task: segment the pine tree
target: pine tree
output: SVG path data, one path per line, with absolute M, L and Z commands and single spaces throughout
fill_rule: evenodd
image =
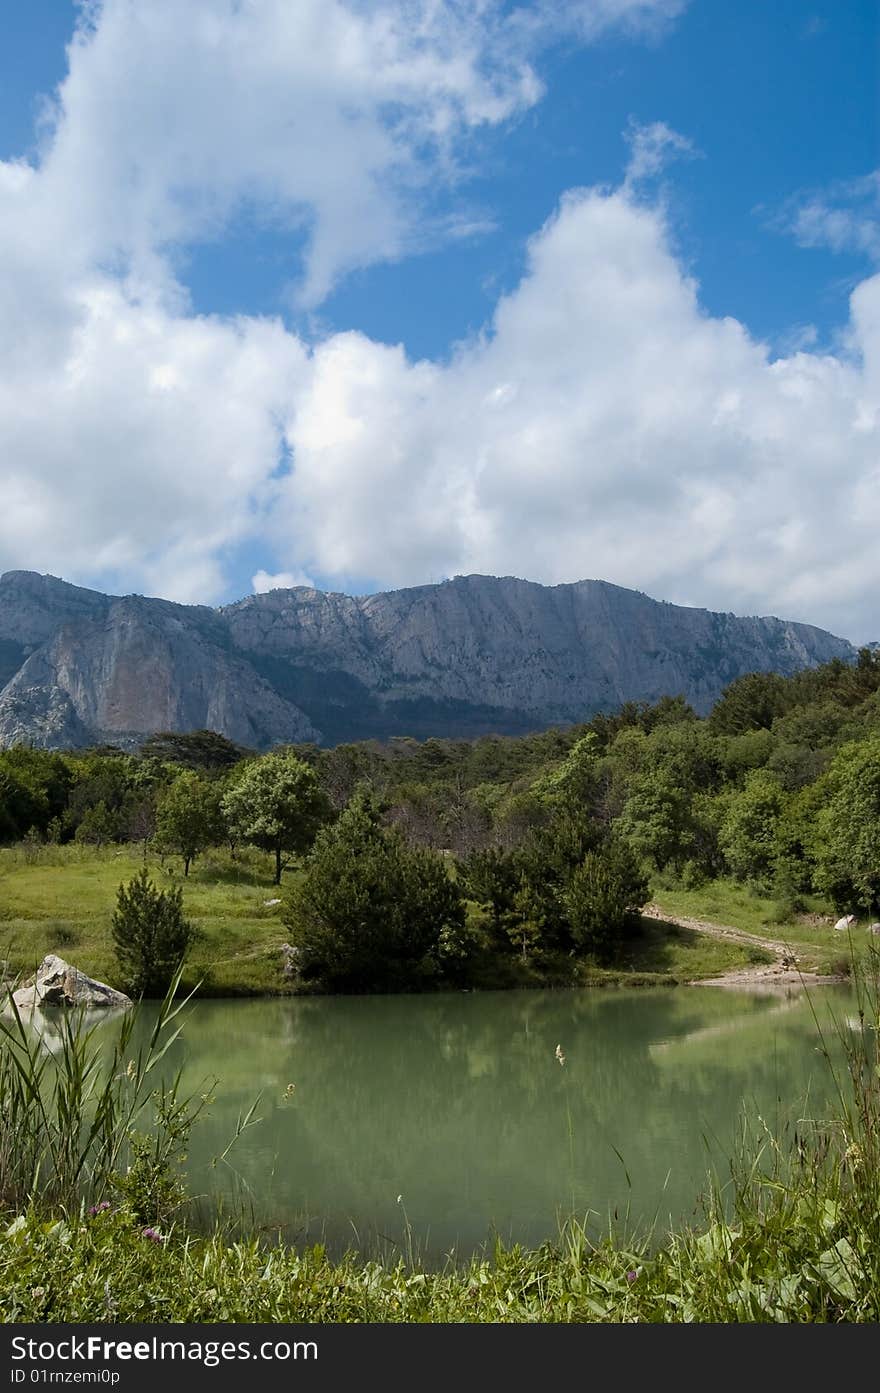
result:
M 370 793 L 359 790 L 335 824 L 321 829 L 300 882 L 294 887 L 284 915 L 292 944 L 299 948 L 302 976 L 334 989 L 357 991 L 398 989 L 416 982 L 429 968 L 443 929 L 464 925 L 462 894 L 448 876 L 441 856 L 427 850 L 408 848 L 399 832 L 382 826 L 380 807 Z
M 150 997 L 163 996 L 195 935 L 194 927 L 183 915 L 181 888 L 161 892 L 151 880 L 144 866 L 128 886 L 120 885 L 111 927 L 117 959 L 129 989 L 134 995 Z

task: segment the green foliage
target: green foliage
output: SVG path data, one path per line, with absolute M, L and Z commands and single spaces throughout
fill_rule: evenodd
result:
M 221 804 L 224 816 L 244 840 L 275 854 L 275 883 L 280 885 L 284 854 L 304 853 L 310 846 L 321 823 L 329 814 L 328 800 L 320 785 L 314 768 L 291 752 L 271 753 L 244 765 L 240 775 L 224 795 Z
M 188 876 L 191 862 L 201 852 L 223 840 L 225 826 L 221 810 L 221 793 L 216 783 L 211 783 L 192 772 L 183 772 L 159 795 L 156 812 L 156 839 L 161 849 L 174 851 L 182 857 L 184 864 L 184 875 Z
M 638 911 L 649 897 L 648 883 L 632 850 L 621 840 L 609 839 L 601 848 L 586 855 L 571 877 L 563 897 L 573 940 L 580 951 L 595 955 L 600 960 L 609 960 L 638 928 Z
M 783 715 L 790 707 L 793 697 L 791 686 L 784 677 L 774 673 L 751 673 L 737 679 L 727 687 L 709 716 L 709 728 L 715 733 L 725 735 L 738 735 L 751 730 L 770 729 L 776 717 Z
M 178 1079 L 160 1083 L 156 1069 L 181 1029 L 173 1024 L 181 1006 L 172 1004 L 179 978 L 173 977 L 146 1043 L 135 1047 L 136 1008 L 125 1013 L 109 1049 L 102 1024 L 86 1028 L 81 1011 L 61 1012 L 57 1023 L 58 1045 L 50 1051 L 14 1006 L 0 1020 L 0 1209 L 18 1210 L 35 1203 L 76 1211 L 82 1202 L 105 1199 L 114 1190 L 132 1201 L 135 1217 L 165 1221 L 183 1199 L 178 1170 L 191 1127 L 203 1105 L 195 1096 L 182 1094 Z M 149 1133 L 139 1132 L 148 1123 Z
M 744 788 L 730 796 L 720 834 L 720 841 L 729 869 L 739 879 L 766 883 L 771 877 L 777 858 L 777 830 L 787 802 L 776 778 L 764 771 L 755 771 L 747 777 Z
M 839 752 L 828 773 L 829 800 L 818 815 L 815 842 L 815 883 L 842 910 L 867 910 L 873 914 L 880 910 L 880 737 L 874 737 L 860 743 L 846 746 Z
M 105 802 L 102 800 L 86 809 L 76 829 L 75 840 L 79 844 L 101 847 L 115 840 L 119 832 L 119 817 L 109 810 Z
M 151 736 L 140 745 L 138 753 L 141 759 L 181 765 L 193 770 L 215 774 L 232 768 L 243 759 L 254 756 L 254 752 L 236 744 L 217 732 L 210 729 L 190 732 L 159 732 Z
M 133 994 L 147 997 L 164 996 L 194 937 L 194 926 L 184 917 L 181 888 L 160 891 L 151 880 L 147 868 L 143 868 L 128 885 L 120 885 L 111 925 L 112 937 L 119 966 L 128 987 Z
M 408 848 L 399 832 L 382 826 L 380 807 L 366 789 L 357 793 L 336 823 L 321 830 L 298 883 L 294 886 L 283 914 L 292 945 L 299 950 L 302 977 L 332 990 L 365 991 L 396 989 L 422 981 L 443 951 L 444 933 L 447 948 L 464 925 L 464 908 L 460 891 L 447 874 L 443 860 L 429 850 Z

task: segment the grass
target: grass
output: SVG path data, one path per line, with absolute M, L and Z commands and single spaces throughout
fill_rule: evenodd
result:
M 114 847 L 99 849 L 72 845 L 0 849 L 0 956 L 8 960 L 10 974 L 30 973 L 48 952 L 56 952 L 93 977 L 121 986 L 109 926 L 119 884 L 134 877 L 145 862 L 142 852 Z M 233 860 L 228 852 L 215 851 L 198 859 L 185 879 L 179 858 L 146 857 L 149 872 L 159 886 L 182 885 L 185 911 L 197 926 L 200 935 L 190 951 L 182 984 L 187 990 L 199 982 L 201 996 L 289 994 L 292 990 L 282 973 L 280 948 L 287 936 L 278 905 L 266 904 L 286 893 L 273 884 L 271 857 L 245 849 Z M 573 961 L 565 954 L 524 965 L 515 955 L 491 960 L 473 983 L 484 990 L 531 986 L 614 985 L 668 985 L 712 976 L 755 960 L 747 948 L 712 940 L 702 935 L 645 919 L 642 933 L 628 945 L 623 961 L 611 969 Z M 293 867 L 284 874 L 285 889 L 297 871 Z
M 815 897 L 804 899 L 805 909 L 802 914 L 780 916 L 777 902 L 744 884 L 727 879 L 719 879 L 694 889 L 686 889 L 662 881 L 654 886 L 654 901 L 662 911 L 671 915 L 701 919 L 783 942 L 796 952 L 803 970 L 824 973 L 839 971 L 849 960 L 848 935 L 834 930 L 833 923 L 838 918 L 830 905 Z M 861 955 L 869 951 L 873 936 L 866 935 L 864 924 L 853 931 L 853 943 Z M 832 923 L 809 922 L 817 916 L 830 918 Z
M 118 973 L 109 926 L 119 884 L 130 880 L 145 863 L 142 853 L 115 848 L 46 847 L 35 849 L 0 849 L 0 955 L 8 960 L 10 973 L 28 973 L 51 951 L 73 960 L 82 971 L 116 986 Z M 200 932 L 188 958 L 182 986 L 190 987 L 200 980 L 202 995 L 226 996 L 289 992 L 281 971 L 280 948 L 286 937 L 278 906 L 264 903 L 283 894 L 272 882 L 270 858 L 247 850 L 234 859 L 220 851 L 197 861 L 185 879 L 178 860 L 147 856 L 146 863 L 158 886 L 182 885 L 185 911 Z

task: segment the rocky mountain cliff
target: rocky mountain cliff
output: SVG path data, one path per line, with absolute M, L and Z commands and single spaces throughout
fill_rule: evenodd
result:
M 0 576 L 0 746 L 23 741 L 55 749 L 110 742 L 127 748 L 157 730 L 213 729 L 244 745 L 265 749 L 277 743 L 315 740 L 325 744 L 394 734 L 468 736 L 490 732 L 514 733 L 586 719 L 630 699 L 654 701 L 665 694 L 682 693 L 704 713 L 733 678 L 755 669 L 788 673 L 835 658 L 855 659 L 853 645 L 815 627 L 768 618 L 747 618 L 676 606 L 597 580 L 547 587 L 518 579 L 468 576 L 433 585 L 356 598 L 301 587 L 252 596 L 218 610 L 135 596 L 111 597 L 26 571 Z

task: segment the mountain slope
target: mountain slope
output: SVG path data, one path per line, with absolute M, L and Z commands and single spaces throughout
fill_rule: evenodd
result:
M 314 739 L 327 743 L 394 734 L 467 736 L 492 731 L 510 733 L 581 720 L 629 699 L 649 700 L 681 692 L 703 713 L 731 680 L 747 671 L 764 670 L 788 673 L 838 657 L 850 662 L 856 654 L 850 643 L 811 626 L 767 618 L 742 618 L 658 602 L 640 593 L 595 580 L 548 587 L 517 579 L 469 576 L 433 585 L 357 598 L 300 587 L 256 595 L 217 610 L 134 596 L 110 597 L 32 573 L 11 571 L 0 582 L 0 745 L 26 739 L 48 747 L 80 746 L 102 740 L 130 746 L 157 729 L 213 728 L 238 742 L 258 747 Z

